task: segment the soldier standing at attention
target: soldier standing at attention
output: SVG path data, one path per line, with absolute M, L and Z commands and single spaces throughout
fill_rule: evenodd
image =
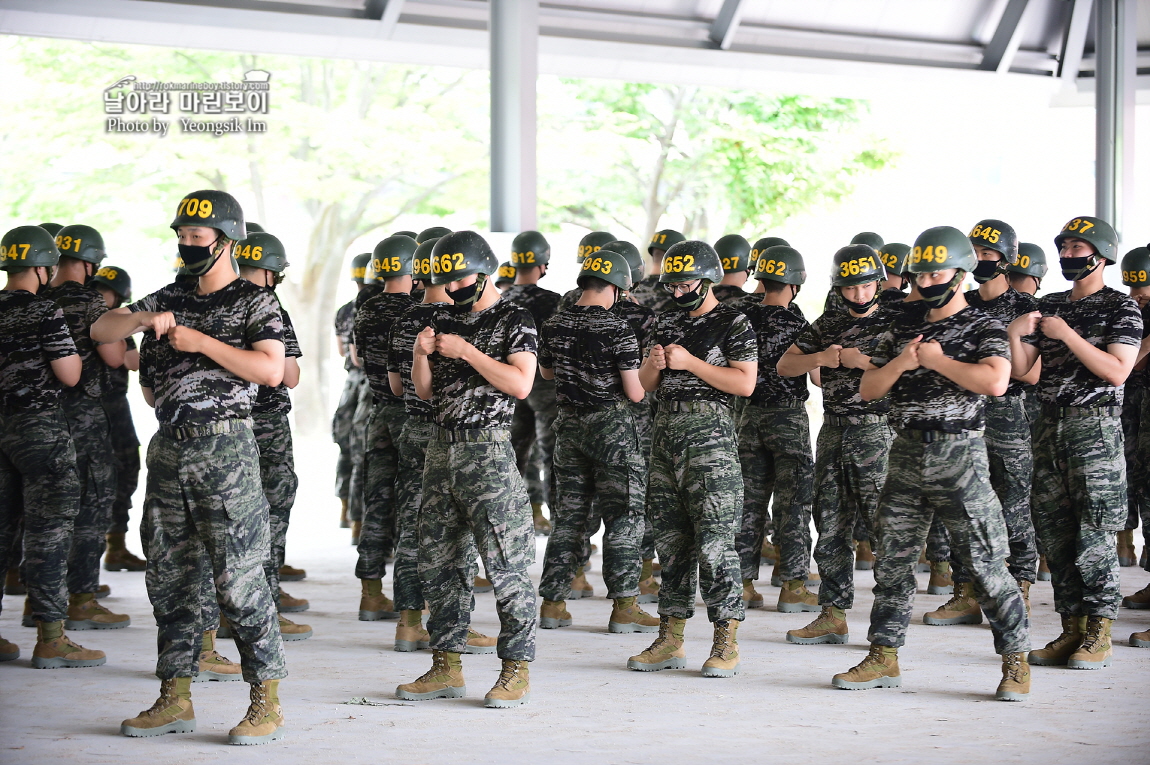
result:
M 7 232 L 0 241 L 0 267 L 8 276 L 0 297 L 0 528 L 0 563 L 6 571 L 17 523 L 23 516 L 26 589 L 37 636 L 31 664 L 35 668 L 91 667 L 106 664 L 105 653 L 74 644 L 64 631 L 68 609 L 67 588 L 68 559 L 80 494 L 74 443 L 60 403 L 62 388 L 75 386 L 81 381 L 82 363 L 59 304 L 36 293 L 47 287 L 60 256 L 50 234 L 38 226 L 19 226 Z M 18 659 L 20 651 L 16 645 L 0 638 L 0 662 Z
M 729 234 L 719 238 L 713 246 L 720 258 L 724 273 L 723 280 L 712 289 L 720 302 L 726 303 L 744 298 L 748 295 L 743 288 L 750 276 L 750 272 L 754 266 L 754 261 L 750 258 L 751 244 L 739 234 Z
M 667 250 L 676 244 L 685 241 L 686 237 L 680 232 L 669 229 L 663 229 L 654 234 L 648 246 L 648 253 L 651 263 L 651 273 L 633 287 L 630 292 L 633 298 L 640 304 L 658 313 L 674 308 L 675 302 L 661 285 L 660 280 L 662 273 L 662 260 Z
M 1139 564 L 1134 541 L 1134 531 L 1142 520 L 1145 557 L 1146 543 L 1150 538 L 1150 508 L 1147 504 L 1144 479 L 1146 464 L 1141 443 L 1141 414 L 1146 398 L 1147 374 L 1147 358 L 1140 353 L 1140 358 L 1124 385 L 1122 417 L 1126 468 L 1128 483 L 1129 510 L 1125 529 L 1118 534 L 1117 551 L 1120 567 L 1132 567 Z M 1121 264 L 1122 283 L 1129 288 L 1129 293 L 1141 309 L 1145 335 L 1150 334 L 1150 324 L 1147 320 L 1150 309 L 1150 248 L 1138 247 L 1128 252 L 1123 258 Z
M 1104 285 L 1104 265 L 1116 262 L 1117 235 L 1111 226 L 1101 219 L 1084 216 L 1069 221 L 1055 239 L 1063 276 L 1074 284 L 1071 290 L 1042 296 L 1036 311 L 1014 320 L 1009 329 L 1015 376 L 1025 376 L 1041 358 L 1041 372 L 1036 388 L 1043 407 L 1034 444 L 1033 508 L 1035 525 L 1050 565 L 1056 610 L 1062 618 L 1062 633 L 1043 648 L 1030 652 L 1031 664 L 1062 665 L 1077 669 L 1098 669 L 1111 665 L 1111 627 L 1121 600 L 1115 533 L 1124 528 L 1129 510 L 1121 424 L 1122 387 L 1133 368 L 1143 335 L 1143 319 L 1134 299 Z
M 901 686 L 897 650 L 905 641 L 915 590 L 914 566 L 935 515 L 941 518 L 957 557 L 972 576 L 994 635 L 995 651 L 1003 656 L 1003 677 L 995 697 L 1005 701 L 1024 701 L 1029 695 L 1030 673 L 1025 654 L 1029 647 L 1028 620 L 1021 592 L 1006 568 L 1007 535 L 1000 504 L 989 482 L 986 449 L 982 438 L 984 397 L 1004 395 L 1010 376 L 1009 348 L 1002 323 L 980 311 L 970 310 L 960 290 L 964 276 L 975 268 L 977 261 L 970 240 L 955 228 L 943 226 L 925 230 L 914 243 L 909 266 L 929 311 L 922 317 L 909 313 L 900 316 L 880 338 L 861 381 L 860 395 L 867 402 L 889 395 L 896 436 L 889 455 L 889 469 L 877 512 L 875 584 L 867 657 L 850 671 L 833 676 L 833 687 L 851 690 Z
M 156 334 L 153 384 L 158 431 L 149 445 L 147 487 L 142 535 L 149 565 L 146 580 L 158 627 L 160 696 L 152 707 L 120 725 L 126 736 L 150 736 L 195 730 L 190 684 L 200 665 L 202 567 L 210 562 L 218 604 L 231 629 L 240 652 L 243 677 L 250 685 L 250 706 L 243 720 L 229 732 L 229 744 L 259 744 L 282 738 L 284 721 L 278 695 L 279 680 L 287 674 L 273 595 L 263 568 L 269 554 L 268 505 L 260 479 L 259 453 L 252 428 L 251 411 L 260 385 L 279 386 L 284 374 L 283 322 L 273 294 L 237 276 L 232 269 L 232 247 L 246 236 L 242 210 L 232 195 L 214 189 L 190 193 L 181 201 L 171 227 L 178 233 L 182 262 L 196 284 L 173 283 L 127 307 L 107 312 L 92 328 L 97 342 L 115 342 L 147 328 Z
M 337 463 L 336 494 L 341 500 L 340 528 L 349 528 L 351 523 L 348 514 L 350 481 L 352 465 L 351 442 L 352 419 L 361 394 L 362 387 L 366 382 L 362 369 L 358 366 L 353 349 L 352 337 L 354 329 L 354 299 L 340 307 L 335 315 L 335 330 L 338 352 L 345 359 L 344 368 L 347 374 L 340 400 L 333 416 L 332 427 L 333 441 L 340 447 L 340 455 Z M 363 289 L 366 270 L 372 253 L 361 253 L 352 258 L 351 275 L 359 290 Z
M 503 663 L 500 676 L 485 698 L 486 707 L 512 707 L 528 703 L 530 692 L 528 665 L 535 655 L 536 599 L 527 568 L 535 560 L 533 526 L 525 487 L 517 470 L 509 433 L 514 399 L 526 399 L 535 376 L 537 335 L 529 312 L 502 298 L 490 282 L 499 265 L 488 243 L 472 230 L 443 235 L 432 250 L 432 285 L 444 285 L 454 305 L 418 334 L 413 353 L 412 378 L 418 395 L 434 405 L 437 429 L 426 451 L 419 535 L 419 572 L 431 615 L 427 626 L 434 655 L 432 668 L 420 678 L 397 688 L 397 698 L 414 700 L 464 697 L 466 689 L 459 655 L 467 649 L 476 548 L 492 582 L 501 626 L 497 651 Z
M 737 628 L 744 615 L 735 539 L 743 489 L 731 412 L 731 396 L 749 396 L 755 388 L 757 353 L 754 330 L 744 315 L 718 302 L 710 288 L 721 280 L 722 270 L 717 253 L 703 241 L 683 241 L 663 254 L 661 282 L 678 309 L 659 314 L 648 340 L 649 352 L 639 371 L 644 389 L 657 392 L 658 411 L 655 419 L 647 501 L 655 527 L 656 547 L 663 566 L 659 603 L 660 625 L 658 638 L 644 652 L 629 659 L 627 667 L 641 672 L 685 667 L 683 639 L 686 620 L 693 615 L 697 584 L 714 627 L 713 648 L 701 671 L 704 677 L 731 677 L 740 671 Z

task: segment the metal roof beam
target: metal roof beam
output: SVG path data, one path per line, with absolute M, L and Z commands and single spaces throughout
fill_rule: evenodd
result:
M 1057 71 L 1055 75 L 1065 83 L 1073 85 L 1078 76 L 1081 67 L 1087 34 L 1093 7 L 1093 0 L 1071 0 L 1072 6 L 1069 24 L 1067 25 Z
M 1029 0 L 1009 0 L 992 38 L 985 49 L 982 61 L 977 68 L 984 71 L 1007 71 L 1021 41 L 1021 21 Z
M 740 24 L 744 8 L 744 0 L 725 0 L 717 16 L 710 29 L 709 36 L 718 48 L 725 50 L 729 49 Z

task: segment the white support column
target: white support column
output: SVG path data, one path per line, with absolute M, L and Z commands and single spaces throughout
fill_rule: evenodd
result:
M 1096 56 L 1096 215 L 1113 224 L 1121 239 L 1124 228 L 1124 216 L 1132 213 L 1133 191 L 1134 130 L 1137 44 L 1136 35 L 1136 0 L 1095 0 Z
M 539 11 L 538 0 L 490 0 L 489 36 L 490 40 L 491 146 L 491 231 L 515 232 L 536 227 L 536 83 L 538 68 L 538 41 Z

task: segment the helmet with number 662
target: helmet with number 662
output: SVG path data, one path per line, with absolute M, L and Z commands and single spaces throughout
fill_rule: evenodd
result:
M 833 287 L 855 286 L 882 280 L 887 276 L 879 255 L 872 247 L 866 244 L 853 244 L 842 248 L 835 253 L 833 260 L 831 283 Z
M 752 275 L 754 279 L 775 281 L 792 285 L 801 285 L 805 283 L 806 275 L 805 263 L 800 253 L 795 249 L 785 245 L 774 245 L 761 251 L 755 263 L 755 267 Z
M 1121 261 L 1122 282 L 1125 286 L 1134 287 L 1141 287 L 1150 286 L 1150 250 L 1146 247 L 1139 247 L 1131 250 L 1124 255 Z
M 659 282 L 671 284 L 702 280 L 717 284 L 723 277 L 723 271 L 719 257 L 715 250 L 705 242 L 696 240 L 680 241 L 666 251 L 663 257 Z
M 953 268 L 970 273 L 978 263 L 970 239 L 956 228 L 949 226 L 938 226 L 926 230 L 917 237 L 909 257 L 909 272 L 913 274 L 935 272 Z
M 435 285 L 448 284 L 474 274 L 492 275 L 497 273 L 499 263 L 489 244 L 478 233 L 468 230 L 451 232 L 439 238 L 433 248 L 431 260 L 431 283 Z
M 586 289 L 588 282 L 591 278 L 598 278 L 623 290 L 628 290 L 631 285 L 631 269 L 627 259 L 623 254 L 602 247 L 600 250 L 585 258 L 577 279 L 577 285 L 582 289 Z

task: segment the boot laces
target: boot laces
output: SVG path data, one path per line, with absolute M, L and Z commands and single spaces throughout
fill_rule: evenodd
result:
M 1017 653 L 1003 655 L 1003 666 L 1005 678 L 1011 680 L 1018 682 L 1022 682 L 1022 654 Z
M 433 660 L 432 667 L 415 682 L 425 681 L 432 682 L 436 677 L 449 673 L 450 669 L 445 655 L 437 651 L 433 655 Z
M 176 679 L 166 679 L 161 681 L 161 688 L 160 695 L 151 708 L 147 710 L 144 714 L 149 715 L 159 714 L 173 705 L 177 703 L 178 698 L 176 692 Z
M 863 670 L 871 667 L 875 665 L 885 665 L 886 664 L 881 646 L 872 646 L 867 655 L 858 666 L 858 670 Z
M 268 715 L 268 708 L 270 704 L 270 700 L 266 688 L 261 684 L 253 684 L 251 687 L 250 698 L 250 705 L 245 719 L 256 726 L 264 717 Z
M 669 641 L 671 634 L 670 626 L 667 617 L 661 617 L 659 634 L 647 650 L 652 653 L 656 652 L 664 646 Z
M 506 689 L 510 689 L 510 685 L 516 678 L 519 674 L 520 670 L 520 664 L 516 661 L 504 661 L 500 675 L 495 684 L 496 687 L 501 686 Z
M 1089 619 L 1087 625 L 1087 630 L 1081 645 L 1081 650 L 1091 653 L 1096 652 L 1104 641 L 1102 622 L 1097 620 Z
M 714 635 L 714 640 L 710 655 L 714 658 L 723 658 L 731 646 L 731 626 L 729 620 L 715 622 Z

